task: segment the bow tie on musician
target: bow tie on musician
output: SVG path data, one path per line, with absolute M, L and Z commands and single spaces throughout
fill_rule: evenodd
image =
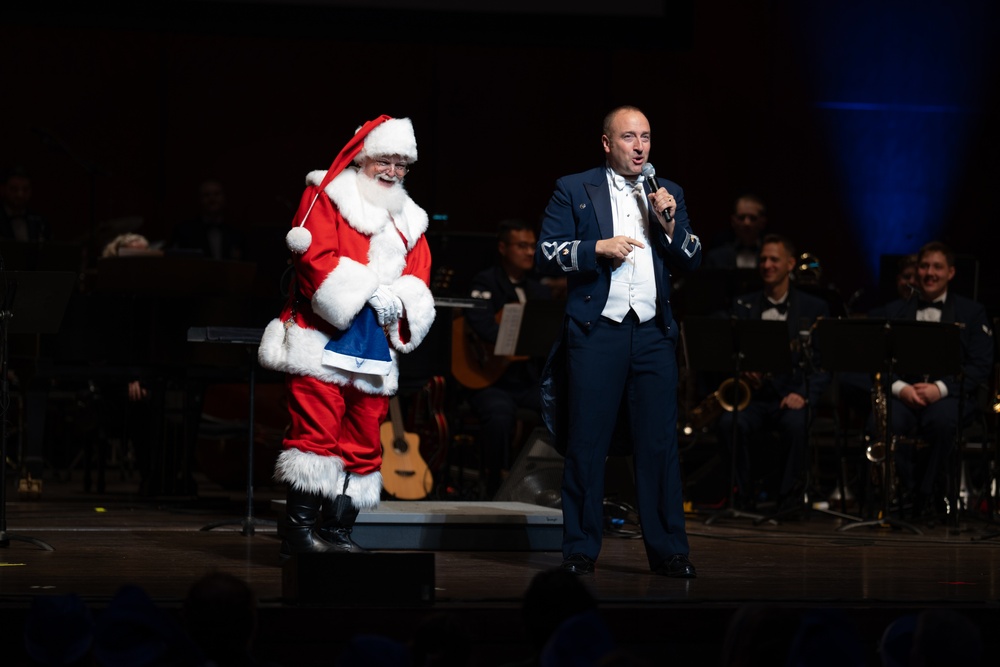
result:
M 763 316 L 769 311 L 773 311 L 775 315 L 773 319 L 785 319 L 777 316 L 787 316 L 788 308 L 788 304 L 787 299 L 779 303 L 775 303 L 768 300 L 766 302 L 762 309 L 762 319 L 769 319 Z
M 829 384 L 831 378 L 814 364 L 804 363 L 810 347 L 801 345 L 798 334 L 800 330 L 809 330 L 819 317 L 829 317 L 830 311 L 826 301 L 793 286 L 791 279 L 796 263 L 795 247 L 789 238 L 769 233 L 763 239 L 758 259 L 758 271 L 763 286 L 760 290 L 738 297 L 730 314 L 731 318 L 786 321 L 792 311 L 799 321 L 789 323 L 791 373 L 744 373 L 739 393 L 740 409 L 735 411 L 728 407 L 718 417 L 715 426 L 717 436 L 735 458 L 736 508 L 743 510 L 754 509 L 759 499 L 777 499 L 780 507 L 789 509 L 802 501 L 807 481 L 807 428 L 810 411 L 806 407 L 817 402 Z M 751 456 L 758 442 L 771 438 L 776 431 L 778 441 L 763 451 L 779 451 L 780 470 L 769 470 Z M 722 382 L 721 391 L 732 391 L 731 380 Z M 734 399 L 722 399 L 727 404 Z
M 923 374 L 890 377 L 889 389 L 882 398 L 873 394 L 873 401 L 884 400 L 890 402 L 888 411 L 875 410 L 865 426 L 869 439 L 889 446 L 891 461 L 897 479 L 891 480 L 899 489 L 897 503 L 904 517 L 918 522 L 933 521 L 954 505 L 954 489 L 949 486 L 944 463 L 954 448 L 964 426 L 972 422 L 976 414 L 989 408 L 978 398 L 989 394 L 988 385 L 993 374 L 994 346 L 992 323 L 983 305 L 954 290 L 954 279 L 957 275 L 956 256 L 953 250 L 941 242 L 931 241 L 923 246 L 914 257 L 900 264 L 900 273 L 912 265 L 914 272 L 911 287 L 900 288 L 900 298 L 870 311 L 871 318 L 901 319 L 958 325 L 961 373 L 939 377 Z M 877 423 L 877 417 L 886 414 L 891 423 Z M 927 349 L 928 358 L 936 357 L 937 350 Z M 917 448 L 918 441 L 927 446 Z

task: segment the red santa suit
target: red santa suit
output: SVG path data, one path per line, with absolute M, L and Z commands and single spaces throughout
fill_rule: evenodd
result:
M 398 354 L 414 350 L 428 333 L 435 318 L 434 300 L 429 288 L 431 257 L 425 235 L 429 216 L 407 196 L 400 210 L 390 212 L 361 197 L 357 183 L 360 176 L 354 168 L 346 168 L 321 188 L 327 171 L 310 172 L 288 245 L 293 252 L 295 275 L 288 302 L 279 317 L 266 327 L 258 353 L 261 366 L 286 373 L 288 379 L 290 424 L 276 467 L 276 479 L 304 492 L 332 499 L 345 491 L 345 478 L 350 480 L 349 495 L 358 510 L 377 506 L 382 491 L 379 425 L 387 414 L 389 397 L 398 390 Z M 403 316 L 383 329 L 374 326 L 386 356 L 344 353 L 329 349 L 338 338 L 351 336 L 373 318 L 368 301 L 381 285 L 402 302 Z

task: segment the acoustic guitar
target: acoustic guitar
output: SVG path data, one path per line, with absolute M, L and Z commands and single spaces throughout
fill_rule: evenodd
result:
M 381 425 L 380 434 L 382 446 L 382 468 L 383 488 L 388 495 L 401 500 L 419 500 L 427 497 L 433 487 L 433 480 L 431 472 L 420 454 L 419 443 L 419 436 L 404 430 L 403 418 L 398 398 L 394 396 L 390 400 L 390 420 Z
M 495 383 L 503 374 L 512 362 L 525 360 L 529 358 L 525 356 L 500 356 L 493 353 L 494 345 L 481 339 L 468 324 L 464 316 L 459 315 L 452 320 L 451 373 L 459 383 L 470 389 L 482 389 Z M 497 312 L 496 319 L 499 324 L 503 310 Z

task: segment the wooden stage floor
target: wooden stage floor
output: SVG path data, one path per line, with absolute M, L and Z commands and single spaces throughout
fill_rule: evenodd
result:
M 46 481 L 40 500 L 21 500 L 9 479 L 5 519 L 9 535 L 43 540 L 53 551 L 14 538 L 0 553 L 0 624 L 5 647 L 18 647 L 20 622 L 34 595 L 77 593 L 99 611 L 123 583 L 140 584 L 159 605 L 177 612 L 190 584 L 205 573 L 222 570 L 245 579 L 258 595 L 261 624 L 257 647 L 262 655 L 288 665 L 331 664 L 331 654 L 354 634 L 375 632 L 406 640 L 432 615 L 455 615 L 467 627 L 473 646 L 473 665 L 494 665 L 525 657 L 528 651 L 519 613 L 521 597 L 535 575 L 562 562 L 555 551 L 438 551 L 434 553 L 434 603 L 375 603 L 358 611 L 344 604 L 296 605 L 284 599 L 275 527 L 259 525 L 251 536 L 242 535 L 240 521 L 246 514 L 245 495 L 202 484 L 197 497 L 148 499 L 133 496 L 128 482 L 110 486 L 105 494 L 83 494 L 80 481 Z M 992 631 L 1000 617 L 1000 538 L 989 537 L 1000 525 L 967 516 L 956 529 L 924 527 L 922 536 L 880 526 L 838 531 L 844 520 L 815 512 L 808 519 L 756 526 L 746 518 L 720 518 L 706 526 L 707 513 L 691 513 L 687 519 L 693 558 L 699 573 L 697 580 L 671 580 L 648 573 L 640 539 L 608 535 L 595 575 L 584 578 L 620 645 L 652 661 L 669 654 L 675 664 L 715 665 L 729 620 L 745 604 L 774 605 L 794 615 L 822 607 L 846 610 L 871 652 L 887 623 L 903 614 L 933 606 L 960 610 L 981 625 L 989 656 L 999 647 Z M 288 648 L 288 636 L 302 636 L 301 623 L 315 624 L 317 618 L 331 619 L 326 633 L 311 644 Z M 255 490 L 255 518 L 276 520 L 271 501 L 282 497 L 280 488 Z M 212 522 L 229 519 L 235 524 L 201 531 Z M 370 585 L 378 592 L 380 583 L 376 576 Z

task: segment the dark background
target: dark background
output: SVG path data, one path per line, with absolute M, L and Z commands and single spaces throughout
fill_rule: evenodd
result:
M 204 177 L 219 178 L 227 190 L 231 218 L 248 229 L 261 267 L 275 272 L 286 252 L 282 240 L 308 171 L 326 168 L 359 124 L 382 113 L 413 118 L 421 158 L 406 180 L 410 193 L 435 219 L 432 232 L 490 232 L 503 216 L 539 220 L 557 177 L 601 163 L 600 123 L 607 110 L 623 102 L 640 106 L 651 120 L 656 173 L 684 185 L 693 227 L 708 242 L 726 230 L 734 196 L 747 189 L 760 193 L 768 203 L 770 230 L 782 232 L 820 260 L 825 276 L 845 297 L 863 288 L 873 295 L 878 277 L 858 257 L 866 241 L 850 223 L 855 200 L 835 168 L 837 146 L 819 126 L 816 73 L 801 52 L 802 32 L 792 2 L 641 2 L 608 8 L 606 3 L 454 3 L 442 2 L 208 2 L 132 3 L 132 8 L 29 6 L 0 9 L 0 56 L 3 62 L 0 137 L 0 167 L 24 166 L 33 177 L 35 208 L 48 217 L 56 242 L 83 242 L 94 228 L 121 217 L 141 216 L 141 232 L 155 242 L 168 239 L 173 225 L 197 212 L 197 186 Z M 988 236 L 998 213 L 1000 140 L 995 121 L 1000 101 L 991 78 L 969 123 L 972 140 L 954 176 L 957 186 L 936 235 L 981 261 L 979 299 L 994 308 L 997 282 Z M 864 4 L 827 2 L 830 11 L 863 11 Z M 994 52 L 984 71 L 997 72 Z M 930 238 L 913 238 L 913 249 Z

